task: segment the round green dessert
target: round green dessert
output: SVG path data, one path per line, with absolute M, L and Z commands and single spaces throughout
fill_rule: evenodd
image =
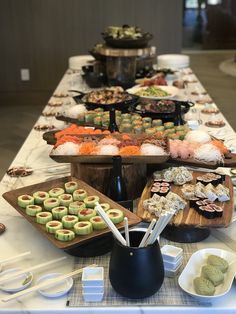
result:
M 44 200 L 48 198 L 49 198 L 49 194 L 47 192 L 43 191 L 38 191 L 34 193 L 33 196 L 35 200 L 35 204 L 43 204 Z
M 153 119 L 152 121 L 152 125 L 153 127 L 162 126 L 162 120 L 160 119 Z
M 68 210 L 67 207 L 63 206 L 59 206 L 52 209 L 52 214 L 54 219 L 59 219 L 59 220 L 63 218 L 64 216 L 68 214 Z
M 91 195 L 93 196 L 89 196 L 84 199 L 84 204 L 85 202 L 86 207 L 90 208 L 94 208 L 97 202 L 99 202 L 99 200 L 100 200 L 98 196 L 94 195 L 95 196 Z
M 91 218 L 90 221 L 92 224 L 94 230 L 102 230 L 106 228 L 107 228 L 107 226 L 105 222 L 104 221 L 101 216 L 95 216 Z
M 18 205 L 23 208 L 26 208 L 27 205 L 33 205 L 34 203 L 34 197 L 33 197 L 30 195 L 24 194 L 26 195 L 20 195 L 17 200 Z
M 145 133 L 149 135 L 152 135 L 156 133 L 156 129 L 154 126 L 153 128 L 149 128 L 145 129 Z
M 26 208 L 26 214 L 30 216 L 36 216 L 36 214 L 42 211 L 42 207 L 38 205 L 27 205 Z
M 49 233 L 55 234 L 56 231 L 62 229 L 63 229 L 63 225 L 62 222 L 55 220 L 53 220 L 46 223 L 46 231 Z
M 142 125 L 144 130 L 149 129 L 147 128 L 151 128 L 151 123 L 147 122 L 144 122 L 143 125 Z
M 62 218 L 63 227 L 66 228 L 71 228 L 75 225 L 74 224 L 78 222 L 78 217 L 73 215 L 67 215 Z
M 65 189 L 66 193 L 70 193 L 71 195 L 77 188 L 78 190 L 78 183 L 75 181 L 68 181 L 70 182 L 66 182 L 65 185 Z
M 52 220 L 52 213 L 50 212 L 39 212 L 41 213 L 37 213 L 36 216 L 36 222 L 40 224 L 45 224 L 50 221 Z
M 61 230 L 56 230 L 55 234 L 55 238 L 58 240 L 66 242 L 69 241 L 73 240 L 75 237 L 75 233 L 71 230 L 63 229 L 59 229 Z
M 130 133 L 132 132 L 132 124 L 131 123 L 127 123 L 123 124 L 123 122 L 120 126 L 120 130 L 121 132 Z
M 78 215 L 79 210 L 87 207 L 86 206 L 84 203 L 85 202 L 79 201 L 75 201 L 69 204 L 69 206 L 68 211 L 69 209 L 69 214 L 76 215 Z
M 174 128 L 174 122 L 168 122 L 164 123 L 165 130 L 166 129 Z
M 60 202 L 61 207 L 62 206 L 69 206 L 70 203 L 73 202 L 73 198 L 71 194 L 61 194 L 61 196 L 60 194 L 58 198 Z
M 117 224 L 123 221 L 124 219 L 124 215 L 122 211 L 118 209 L 111 209 L 106 212 L 111 221 L 115 224 Z
M 212 282 L 214 286 L 218 286 L 219 284 L 223 283 L 224 279 L 224 276 L 220 269 L 214 266 L 210 265 L 204 265 L 202 268 L 202 276 L 207 279 L 211 281 Z
M 96 216 L 96 210 L 91 208 L 86 208 L 79 210 L 78 214 L 79 220 L 84 221 L 89 221 L 90 219 L 91 218 L 95 216 Z
M 193 282 L 194 286 L 194 288 L 197 294 L 201 295 L 210 296 L 214 295 L 215 291 L 215 288 L 211 281 L 203 277 L 196 277 Z
M 58 198 L 52 197 L 50 198 L 49 198 L 45 200 L 44 201 L 43 203 L 45 210 L 51 211 L 54 207 L 56 207 L 60 205 L 60 200 Z
M 78 189 L 74 191 L 73 194 L 73 198 L 76 202 L 76 200 L 83 201 L 87 196 L 87 192 L 83 189 Z
M 163 132 L 165 130 L 164 126 L 157 126 L 156 129 L 157 132 Z
M 91 222 L 87 221 L 82 221 L 84 222 L 77 222 L 74 226 L 74 230 L 77 235 L 85 235 L 89 234 L 93 232 L 93 228 Z
M 152 122 L 152 118 L 150 117 L 143 117 L 142 121 L 143 123 L 147 123 L 151 124 Z
M 65 192 L 63 188 L 61 188 L 57 187 L 59 188 L 54 188 L 49 191 L 49 196 L 51 197 L 55 197 L 55 198 L 62 194 L 66 193 Z
M 137 134 L 141 134 L 143 132 L 143 128 L 142 125 L 135 125 L 133 128 L 134 133 Z
M 209 264 L 216 267 L 222 271 L 224 273 L 226 272 L 229 266 L 228 262 L 223 258 L 219 256 L 215 255 L 209 255 L 207 259 L 207 264 Z

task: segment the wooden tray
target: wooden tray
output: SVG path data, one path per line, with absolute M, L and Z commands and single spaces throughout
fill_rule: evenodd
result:
M 92 123 L 88 123 L 79 121 L 77 118 L 72 118 L 61 115 L 57 115 L 56 118 L 57 120 L 64 121 L 66 122 L 75 124 L 79 126 L 90 127 L 92 127 L 96 129 L 107 130 L 109 129 L 104 127 L 103 126 Z
M 224 185 L 229 188 L 230 197 L 230 201 L 224 202 L 214 202 L 224 209 L 222 217 L 212 219 L 208 219 L 198 214 L 196 210 L 192 208 L 190 208 L 188 203 L 184 210 L 180 210 L 178 214 L 173 218 L 169 225 L 177 227 L 193 227 L 197 228 L 222 227 L 226 227 L 230 224 L 234 207 L 234 198 L 233 187 L 232 182 L 230 176 L 226 176 L 225 180 Z M 143 201 L 151 197 L 151 193 L 150 191 L 153 181 L 152 177 L 148 182 L 142 193 L 138 206 L 137 211 L 137 215 L 144 221 L 151 221 L 151 219 L 156 217 L 143 209 Z M 171 184 L 171 191 L 183 197 L 181 190 L 182 186 Z M 205 174 L 205 172 L 193 172 L 193 181 L 188 183 L 196 183 L 196 177 L 200 175 Z
M 99 231 L 94 230 L 92 234 L 81 236 L 77 236 L 71 241 L 65 242 L 59 241 L 51 234 L 47 232 L 45 226 L 37 223 L 35 217 L 32 217 L 26 214 L 24 209 L 17 205 L 17 197 L 23 194 L 29 194 L 31 195 L 35 192 L 40 190 L 43 191 L 47 191 L 55 187 L 64 187 L 64 183 L 72 180 L 78 182 L 79 188 L 84 189 L 88 192 L 88 195 L 95 195 L 99 196 L 101 202 L 110 204 L 111 208 L 115 208 L 120 209 L 124 212 L 124 215 L 128 218 L 129 226 L 133 226 L 139 223 L 141 219 L 133 213 L 118 204 L 90 186 L 84 182 L 73 177 L 69 176 L 54 180 L 33 185 L 21 188 L 4 193 L 3 196 L 21 215 L 25 217 L 27 221 L 33 225 L 39 232 L 55 245 L 59 249 L 67 250 L 72 249 L 86 243 L 88 243 L 92 240 L 103 237 L 104 236 L 110 234 L 110 230 L 107 228 L 103 230 Z M 124 229 L 124 224 L 123 222 L 116 225 L 119 230 Z

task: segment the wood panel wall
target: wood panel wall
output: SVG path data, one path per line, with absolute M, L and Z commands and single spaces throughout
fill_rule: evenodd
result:
M 67 67 L 69 57 L 73 55 L 87 54 L 89 49 L 96 43 L 101 42 L 101 32 L 109 25 L 118 25 L 127 24 L 140 26 L 144 30 L 155 34 L 152 44 L 156 46 L 158 54 L 166 53 L 181 52 L 182 32 L 182 0 L 168 0 L 42 0 L 0 0 L 0 100 L 2 95 L 18 93 L 37 93 L 53 90 Z M 20 68 L 30 68 L 30 81 L 20 81 Z

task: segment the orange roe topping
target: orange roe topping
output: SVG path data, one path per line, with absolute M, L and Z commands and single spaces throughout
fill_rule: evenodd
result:
M 221 154 L 227 154 L 229 151 L 228 150 L 223 143 L 224 142 L 222 142 L 218 140 L 211 140 L 213 141 L 209 142 L 215 146 L 220 150 Z
M 140 155 L 140 148 L 137 146 L 126 146 L 121 148 L 120 147 L 119 154 L 122 155 Z
M 82 155 L 88 155 L 95 154 L 96 152 L 96 144 L 91 142 L 85 142 L 81 144 L 79 149 L 79 153 Z

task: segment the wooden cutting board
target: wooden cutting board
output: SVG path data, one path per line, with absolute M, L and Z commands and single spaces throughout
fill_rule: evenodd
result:
M 233 187 L 232 182 L 230 176 L 226 176 L 225 180 L 224 185 L 229 188 L 230 200 L 226 202 L 214 202 L 219 206 L 223 207 L 223 215 L 224 216 L 212 219 L 208 219 L 199 214 L 195 209 L 189 207 L 189 201 L 184 210 L 180 210 L 178 214 L 171 220 L 170 225 L 178 227 L 184 226 L 200 228 L 219 227 L 226 227 L 230 224 L 234 207 L 234 198 Z M 152 215 L 143 208 L 143 201 L 151 197 L 151 187 L 154 182 L 152 178 L 149 179 L 145 188 L 144 189 L 139 202 L 137 210 L 137 215 L 144 221 L 151 222 L 152 218 L 156 218 L 152 213 Z M 181 190 L 182 186 L 171 184 L 171 191 L 177 194 L 183 198 Z M 205 173 L 206 172 L 193 172 L 193 180 L 189 183 L 196 184 L 196 177 Z

